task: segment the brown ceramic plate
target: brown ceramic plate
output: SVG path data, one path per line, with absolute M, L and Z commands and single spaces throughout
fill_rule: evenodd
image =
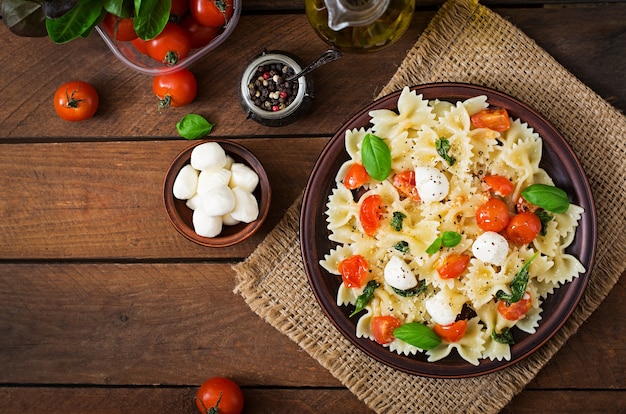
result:
M 167 171 L 163 186 L 163 199 L 166 212 L 171 223 L 179 233 L 188 239 L 200 245 L 208 247 L 228 247 L 243 241 L 253 235 L 261 226 L 268 214 L 271 201 L 271 189 L 268 177 L 261 163 L 251 151 L 239 144 L 231 141 L 215 139 L 198 141 L 181 152 L 174 160 Z M 212 238 L 200 236 L 194 231 L 192 219 L 193 211 L 185 205 L 187 201 L 176 199 L 173 194 L 173 185 L 179 171 L 186 165 L 190 163 L 192 150 L 197 146 L 207 142 L 216 142 L 237 162 L 244 163 L 253 169 L 259 177 L 259 183 L 253 193 L 257 200 L 259 208 L 259 215 L 257 220 L 247 223 L 241 223 L 231 226 L 224 226 L 222 232 L 217 236 Z
M 352 307 L 336 306 L 336 295 L 341 281 L 340 277 L 327 273 L 318 263 L 336 243 L 329 241 L 325 212 L 327 200 L 335 184 L 334 179 L 339 168 L 349 157 L 344 148 L 344 134 L 347 129 L 369 127 L 369 111 L 376 109 L 391 109 L 395 111 L 400 91 L 391 94 L 372 103 L 353 116 L 335 135 L 325 147 L 315 165 L 305 191 L 300 221 L 300 238 L 305 270 L 314 294 L 324 312 L 341 333 L 357 347 L 373 358 L 400 371 L 423 376 L 439 378 L 464 378 L 490 373 L 511 365 L 523 359 L 541 347 L 560 329 L 576 307 L 586 287 L 593 263 L 596 241 L 596 225 L 595 210 L 589 185 L 580 164 L 571 148 L 557 130 L 530 107 L 503 93 L 483 87 L 465 84 L 439 83 L 411 87 L 427 99 L 437 99 L 455 102 L 479 95 L 486 95 L 491 106 L 505 107 L 511 116 L 529 124 L 543 139 L 543 156 L 540 164 L 551 176 L 557 186 L 567 191 L 572 202 L 583 207 L 585 211 L 579 224 L 574 241 L 567 251 L 578 258 L 588 271 L 558 289 L 543 302 L 543 317 L 536 332 L 531 335 L 514 329 L 515 344 L 511 348 L 511 361 L 482 360 L 477 367 L 468 363 L 454 352 L 442 360 L 435 362 L 427 362 L 425 354 L 419 353 L 413 357 L 396 354 L 368 339 L 356 337 L 355 326 L 358 318 L 349 318 Z

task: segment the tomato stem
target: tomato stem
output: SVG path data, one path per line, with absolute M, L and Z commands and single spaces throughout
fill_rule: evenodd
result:
M 172 99 L 170 95 L 168 94 L 167 94 L 162 98 L 164 99 L 159 99 L 158 107 L 160 110 L 164 110 L 169 108 L 171 105 L 171 101 Z
M 83 99 L 77 99 L 73 96 L 78 92 L 80 88 L 76 88 L 71 94 L 71 95 L 68 94 L 68 90 L 66 87 L 66 96 L 67 100 L 66 107 L 71 108 L 78 108 L 79 103 L 85 100 Z

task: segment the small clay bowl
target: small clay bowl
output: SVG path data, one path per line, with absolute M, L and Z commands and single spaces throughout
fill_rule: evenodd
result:
M 210 247 L 228 247 L 244 241 L 254 234 L 262 225 L 268 214 L 271 201 L 271 189 L 267 174 L 262 165 L 255 155 L 242 145 L 230 141 L 216 139 L 198 141 L 180 153 L 171 164 L 166 174 L 163 187 L 164 206 L 170 221 L 176 230 L 186 238 L 200 245 Z M 257 200 L 259 208 L 259 215 L 257 219 L 249 223 L 241 223 L 231 226 L 224 225 L 221 233 L 215 237 L 204 237 L 197 234 L 194 230 L 192 219 L 193 212 L 186 204 L 186 200 L 179 200 L 173 196 L 173 184 L 180 170 L 186 165 L 190 163 L 192 150 L 197 146 L 207 142 L 216 142 L 223 148 L 227 155 L 231 156 L 236 162 L 241 162 L 252 168 L 259 177 L 259 183 L 253 193 Z

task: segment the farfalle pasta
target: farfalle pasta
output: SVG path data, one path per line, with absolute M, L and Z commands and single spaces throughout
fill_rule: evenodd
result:
M 357 318 L 355 335 L 376 341 L 393 352 L 408 355 L 425 352 L 429 361 L 437 361 L 455 352 L 471 364 L 478 365 L 481 359 L 510 360 L 511 328 L 533 334 L 541 321 L 542 301 L 556 289 L 586 270 L 579 260 L 565 251 L 573 239 L 584 209 L 570 203 L 558 211 L 549 209 L 527 195 L 530 189 L 556 189 L 549 175 L 539 166 L 542 150 L 542 138 L 526 124 L 489 105 L 485 95 L 458 102 L 428 100 L 405 87 L 399 97 L 396 111 L 382 109 L 369 112 L 372 127 L 345 131 L 345 147 L 349 158 L 340 168 L 326 206 L 327 228 L 335 245 L 320 262 L 323 269 L 343 279 L 337 294 L 337 305 L 355 307 L 352 317 Z M 371 138 L 386 143 L 390 160 L 387 179 L 374 179 L 367 171 Z M 415 342 L 399 332 L 408 330 L 427 337 L 427 342 Z

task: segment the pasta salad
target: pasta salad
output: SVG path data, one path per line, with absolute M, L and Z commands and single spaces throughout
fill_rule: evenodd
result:
M 542 154 L 542 138 L 520 119 L 511 119 L 504 108 L 492 108 L 484 95 L 458 102 L 427 100 L 407 87 L 400 94 L 396 111 L 382 109 L 370 111 L 371 127 L 345 131 L 345 148 L 350 157 L 338 171 L 325 211 L 329 238 L 335 244 L 320 262 L 321 267 L 343 280 L 337 292 L 337 305 L 354 307 L 350 317 L 357 318 L 356 336 L 370 339 L 399 354 L 412 355 L 424 351 L 430 363 L 447 357 L 454 349 L 467 362 L 478 366 L 480 359 L 511 360 L 512 328 L 533 334 L 541 321 L 542 301 L 557 288 L 586 271 L 580 260 L 564 251 L 571 244 L 584 209 L 569 202 L 566 192 L 555 186 L 550 176 L 539 165 Z

